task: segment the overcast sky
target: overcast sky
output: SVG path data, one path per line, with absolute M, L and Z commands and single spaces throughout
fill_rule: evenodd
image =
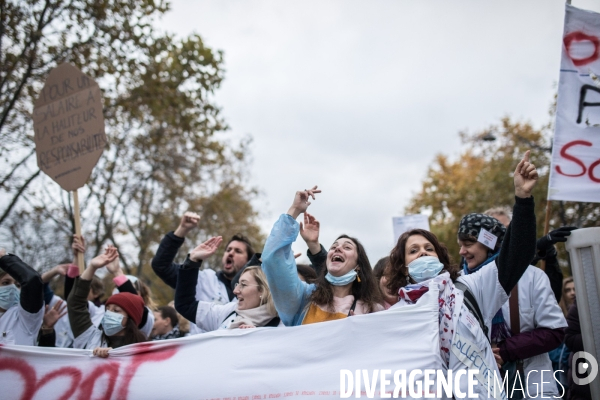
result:
M 401 215 L 411 196 L 419 190 L 427 169 L 438 152 L 455 156 L 461 151 L 458 131 L 476 131 L 498 122 L 504 116 L 532 123 L 538 128 L 549 121 L 548 111 L 558 80 L 564 13 L 564 0 L 497 1 L 427 1 L 385 0 L 341 1 L 172 0 L 172 9 L 160 22 L 161 29 L 183 36 L 198 32 L 209 47 L 225 51 L 226 79 L 214 97 L 231 129 L 226 136 L 234 138 L 253 136 L 251 182 L 263 192 L 255 206 L 261 211 L 261 226 L 267 234 L 280 214 L 286 212 L 296 191 L 317 184 L 324 191 L 308 209 L 322 222 L 321 241 L 327 248 L 339 234 L 346 233 L 360 238 L 373 264 L 393 247 L 392 217 Z M 600 12 L 600 1 L 573 0 L 573 6 Z M 305 252 L 306 247 L 300 238 L 293 250 Z

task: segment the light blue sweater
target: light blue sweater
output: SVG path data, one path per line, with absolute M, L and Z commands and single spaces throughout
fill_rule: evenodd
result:
M 297 267 L 291 245 L 297 238 L 299 231 L 299 223 L 288 214 L 282 214 L 273 227 L 262 253 L 262 267 L 267 279 L 279 317 L 286 327 L 300 325 L 304 318 L 310 296 L 317 286 L 301 281 L 298 276 Z

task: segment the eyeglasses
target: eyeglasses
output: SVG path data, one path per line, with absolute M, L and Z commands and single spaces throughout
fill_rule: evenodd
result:
M 254 285 L 241 282 L 239 282 L 234 285 L 234 289 L 238 288 L 238 286 L 240 290 L 242 290 L 247 287 L 250 286 L 260 287 L 260 285 Z

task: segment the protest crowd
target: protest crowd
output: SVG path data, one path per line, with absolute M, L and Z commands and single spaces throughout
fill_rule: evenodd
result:
M 446 366 L 454 371 L 465 367 L 449 348 L 458 333 L 484 349 L 484 357 L 500 376 L 508 376 L 509 382 L 522 378 L 523 386 L 547 396 L 581 399 L 591 398 L 586 386 L 575 385 L 569 379 L 569 354 L 583 349 L 573 279 L 563 277 L 554 244 L 566 241 L 574 227 L 562 227 L 536 239 L 536 223 L 531 192 L 537 181 L 538 173 L 527 152 L 514 171 L 515 202 L 513 209 L 474 210 L 463 217 L 455 231 L 461 253 L 452 255 L 433 233 L 422 229 L 412 229 L 402 234 L 388 256 L 378 261 L 373 269 L 360 239 L 341 234 L 328 248 L 319 242 L 320 222 L 306 210 L 322 191 L 316 187 L 296 192 L 292 206 L 275 222 L 261 254 L 242 233 L 229 238 L 211 237 L 190 251 L 184 260 L 175 260 L 187 234 L 198 226 L 201 216 L 187 211 L 175 230 L 165 234 L 152 261 L 152 268 L 158 277 L 175 290 L 174 304 L 155 304 L 150 287 L 136 277 L 124 274 L 120 266 L 118 248 L 109 246 L 98 256 L 88 261 L 82 274 L 76 264 L 60 264 L 40 275 L 15 255 L 0 252 L 0 344 L 90 349 L 96 357 L 109 358 L 111 349 L 147 341 L 171 340 L 221 329 L 285 328 L 291 326 L 325 322 L 414 305 L 432 286 L 439 289 L 439 352 Z M 291 247 L 299 235 L 307 246 L 310 265 L 298 265 Z M 219 271 L 203 267 L 202 263 L 223 245 L 224 251 Z M 96 272 L 105 267 L 117 287 L 112 294 L 107 294 Z M 56 297 L 49 284 L 57 276 L 64 280 L 64 298 Z M 74 256 L 85 251 L 85 239 L 75 235 L 72 245 Z M 541 370 L 558 370 L 561 385 L 540 375 Z M 522 398 L 528 391 L 513 391 L 509 398 Z M 540 260 L 545 260 L 545 270 L 534 266 Z

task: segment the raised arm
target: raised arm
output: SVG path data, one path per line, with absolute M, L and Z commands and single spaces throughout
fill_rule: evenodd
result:
M 529 162 L 530 151 L 527 151 L 517 166 L 514 172 L 515 200 L 513 211 L 513 218 L 507 230 L 498 259 L 498 278 L 507 295 L 517 283 L 527 268 L 534 255 L 536 247 L 536 219 L 534 209 L 534 200 L 531 193 L 538 180 L 538 173 L 534 165 Z
M 537 244 L 536 256 L 532 262 L 533 266 L 540 260 L 545 260 L 545 266 L 544 270 L 548 278 L 557 302 L 560 302 L 562 295 L 563 274 L 558 261 L 556 249 L 554 245 L 559 242 L 565 242 L 570 235 L 572 230 L 578 229 L 577 227 L 571 226 L 564 226 L 550 232 L 546 235 L 538 239 Z
M 86 268 L 80 277 L 75 279 L 75 282 L 67 301 L 67 309 L 70 323 L 75 339 L 92 326 L 92 322 L 89 311 L 87 299 L 90 289 L 92 279 L 96 271 L 106 265 L 118 258 L 118 253 L 115 247 L 110 246 L 106 248 L 105 253 L 98 256 L 91 260 Z
M 68 299 L 70 293 L 74 285 L 75 278 L 79 276 L 79 269 L 77 265 L 77 257 L 78 251 L 85 255 L 85 241 L 83 237 L 77 235 L 73 235 L 72 249 L 73 253 L 73 263 L 69 267 L 65 276 L 64 285 L 64 290 L 63 295 L 65 299 Z
M 185 318 L 194 323 L 196 322 L 196 315 L 199 302 L 196 299 L 196 286 L 198 278 L 199 270 L 203 261 L 215 253 L 217 249 L 222 242 L 222 236 L 213 237 L 198 246 L 190 252 L 189 256 L 179 270 L 177 284 L 175 294 L 175 309 Z
M 283 214 L 275 224 L 266 242 L 262 255 L 262 268 L 265 273 L 279 316 L 285 325 L 293 325 L 295 317 L 306 303 L 308 294 L 312 291 L 313 285 L 308 285 L 298 278 L 295 258 L 291 246 L 298 236 L 299 228 L 296 218 L 310 206 L 309 198 L 320 192 L 316 186 L 311 190 L 296 192 L 294 201 L 287 214 Z
M 300 222 L 300 235 L 308 246 L 307 255 L 318 277 L 321 272 L 325 264 L 327 253 L 323 246 L 319 243 L 320 223 L 316 218 L 307 212 L 304 212 L 304 222 Z
M 6 254 L 4 249 L 0 249 L 0 268 L 6 272 L 21 285 L 20 304 L 23 309 L 29 313 L 34 314 L 38 312 L 43 306 L 44 299 L 43 284 L 40 275 L 32 268 L 15 255 L 10 254 Z
M 197 213 L 187 212 L 182 217 L 179 226 L 174 232 L 170 232 L 165 235 L 160 243 L 155 256 L 152 260 L 151 265 L 153 270 L 159 278 L 161 278 L 166 284 L 174 289 L 176 288 L 178 270 L 181 265 L 173 262 L 176 256 L 187 235 L 193 229 L 199 224 L 200 217 Z

